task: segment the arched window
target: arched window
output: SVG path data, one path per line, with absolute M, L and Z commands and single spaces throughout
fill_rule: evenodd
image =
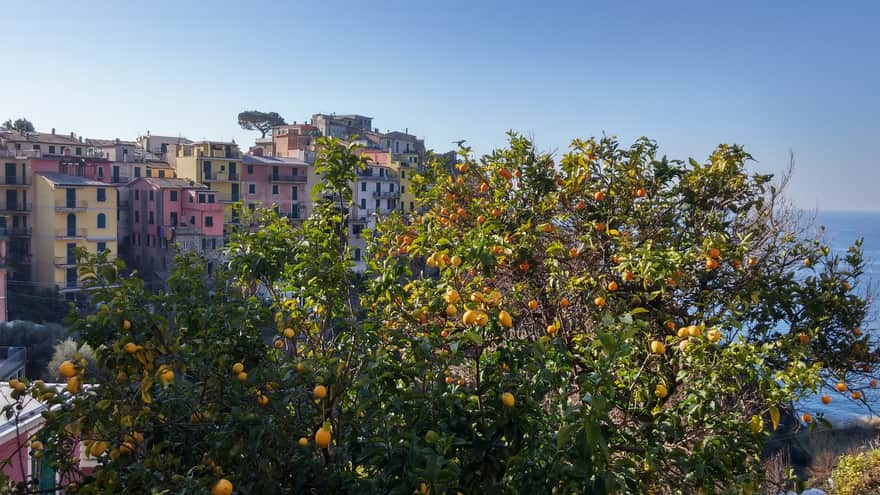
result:
M 102 229 L 106 228 L 106 215 L 103 213 L 99 213 L 97 216 L 97 228 Z

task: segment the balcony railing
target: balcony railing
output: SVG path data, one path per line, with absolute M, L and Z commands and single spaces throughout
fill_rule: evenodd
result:
M 399 191 L 386 191 L 384 192 L 373 192 L 373 197 L 376 198 L 399 198 L 400 194 Z
M 5 230 L 7 236 L 31 236 L 32 230 L 31 228 L 13 227 L 14 228 L 7 227 Z
M 279 175 L 271 174 L 268 179 L 273 182 L 307 182 L 307 176 L 303 175 Z
M 0 179 L 0 185 L 29 185 L 30 183 L 29 177 L 23 176 L 25 177 L 9 176 L 5 176 Z
M 203 158 L 215 158 L 240 159 L 240 152 L 220 150 L 213 150 L 207 153 L 203 151 L 199 150 L 196 156 Z
M 59 201 L 55 201 L 55 207 L 56 211 L 66 211 L 85 210 L 88 206 L 86 201 L 77 201 L 61 200 Z
M 122 184 L 128 183 L 131 179 L 129 177 L 119 176 L 112 176 L 111 179 L 111 183 Z
M 213 181 L 237 181 L 241 179 L 241 175 L 239 173 L 217 172 L 210 172 L 212 173 L 203 172 L 202 180 L 206 182 Z
M 9 158 L 38 158 L 42 157 L 42 152 L 39 150 L 11 150 L 7 149 L 5 150 L 0 150 L 0 157 Z
M 30 203 L 20 202 L 15 203 L 6 203 L 0 204 L 0 211 L 7 212 L 23 212 L 30 211 L 32 206 Z
M 76 261 L 75 257 L 57 257 L 57 255 L 54 259 L 54 263 L 56 266 L 63 267 L 76 266 Z
M 86 238 L 88 233 L 87 229 L 83 228 L 76 229 L 56 229 L 56 237 L 63 238 Z

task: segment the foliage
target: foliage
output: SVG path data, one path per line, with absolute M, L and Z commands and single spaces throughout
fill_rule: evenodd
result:
M 27 119 L 22 117 L 15 120 L 14 123 L 10 118 L 2 124 L 2 128 L 8 130 L 15 130 L 21 132 L 34 132 L 35 128 L 33 124 Z
M 35 323 L 30 321 L 12 321 L 0 323 L 0 346 L 8 346 L 25 347 L 27 352 L 27 363 L 25 371 L 26 376 L 34 379 L 46 377 L 47 365 L 54 351 L 54 346 L 68 333 L 63 326 L 54 323 L 44 324 Z
M 238 114 L 238 122 L 241 127 L 246 130 L 256 130 L 261 132 L 261 137 L 265 138 L 267 133 L 275 126 L 283 125 L 287 122 L 276 112 L 264 112 L 254 110 L 250 111 L 243 111 Z
M 99 458 L 94 474 L 67 488 L 74 493 L 202 492 L 225 478 L 241 493 L 715 493 L 732 486 L 747 492 L 760 485 L 759 451 L 779 420 L 779 409 L 809 391 L 841 381 L 857 392 L 878 359 L 867 334 L 854 331 L 865 317 L 866 301 L 854 293 L 863 265 L 859 243 L 841 258 L 806 233 L 786 210 L 769 176 L 748 174 L 742 147 L 722 145 L 704 163 L 658 158 L 656 143 L 642 138 L 626 149 L 612 138 L 577 140 L 559 163 L 514 133 L 508 146 L 476 160 L 465 147 L 454 175 L 439 161 L 414 181 L 424 215 L 391 215 L 366 235 L 372 255 L 364 278 L 353 277 L 346 237 L 353 179 L 363 163 L 355 147 L 324 139 L 317 166 L 324 179 L 313 215 L 297 228 L 270 212 L 254 212 L 259 229 L 243 229 L 230 235 L 228 268 L 209 286 L 203 262 L 193 254 L 180 255 L 166 292 L 148 293 L 140 280 L 123 276 L 123 264 L 95 254 L 78 268 L 100 309 L 94 314 L 75 314 L 75 329 L 113 378 L 85 391 L 75 386 L 90 377 L 77 360 L 73 390 L 47 400 L 54 408 L 39 436 L 64 485 L 77 477 L 70 446 L 79 439 Z M 259 336 L 267 326 L 279 334 L 268 346 Z M 267 302 L 256 297 L 261 285 L 269 295 Z
M 51 359 L 48 364 L 48 371 L 42 376 L 54 382 L 62 381 L 63 377 L 59 374 L 58 369 L 63 362 L 68 360 L 72 361 L 82 359 L 86 359 L 88 364 L 85 367 L 87 373 L 91 376 L 95 376 L 97 372 L 94 351 L 87 345 L 79 346 L 72 338 L 68 338 L 57 343 L 54 348 Z
M 21 320 L 45 323 L 51 322 L 58 323 L 62 322 L 69 311 L 69 306 L 56 288 L 40 288 L 28 286 L 20 286 L 10 285 L 7 292 L 8 298 L 8 309 L 10 321 Z
M 880 450 L 871 450 L 871 451 L 841 456 L 837 467 L 832 474 L 831 479 L 833 489 L 830 493 L 834 495 L 863 495 L 876 494 L 880 489 Z

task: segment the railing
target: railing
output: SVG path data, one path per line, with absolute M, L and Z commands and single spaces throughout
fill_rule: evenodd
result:
M 30 185 L 29 177 L 4 176 L 0 184 L 11 185 Z
M 0 150 L 0 157 L 9 158 L 38 158 L 42 157 L 42 151 L 38 150 L 12 150 L 6 149 L 4 150 Z
M 206 152 L 199 150 L 196 156 L 203 158 L 215 158 L 240 159 L 240 153 L 235 152 L 231 151 L 219 150 L 213 150 L 210 152 Z
M 69 210 L 83 210 L 87 208 L 87 201 L 76 201 L 60 200 L 56 200 L 55 203 L 55 209 L 60 211 Z
M 278 175 L 272 174 L 269 176 L 269 180 L 275 182 L 307 182 L 307 176 L 303 175 Z
M 32 205 L 28 203 L 22 202 L 17 203 L 13 203 L 11 204 L 7 203 L 0 205 L 0 211 L 19 212 L 30 211 Z
M 111 179 L 111 183 L 126 183 L 130 181 L 130 177 L 116 176 L 112 176 Z
M 32 228 L 20 228 L 22 227 L 11 228 L 7 227 L 5 231 L 8 236 L 30 236 L 32 232 Z
M 76 259 L 72 257 L 59 257 L 55 256 L 54 259 L 54 264 L 57 266 L 71 266 L 76 265 Z
M 399 198 L 400 195 L 399 191 L 387 191 L 385 192 L 373 192 L 373 197 L 376 198 Z
M 210 172 L 212 173 L 203 172 L 203 181 L 237 181 L 241 179 L 241 175 L 239 173 L 217 172 Z
M 227 173 L 227 180 L 232 181 L 236 181 L 241 180 L 241 174 L 237 173 Z
M 71 230 L 67 229 L 56 229 L 56 237 L 67 238 L 83 238 L 87 237 L 88 230 L 84 228 L 80 228 Z

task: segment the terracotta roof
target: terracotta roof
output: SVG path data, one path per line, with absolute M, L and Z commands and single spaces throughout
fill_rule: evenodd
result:
M 143 180 L 150 184 L 160 188 L 176 188 L 199 189 L 210 189 L 205 185 L 188 179 L 172 178 L 141 177 L 135 180 Z
M 111 187 L 115 187 L 114 185 L 90 179 L 85 177 L 73 176 L 65 174 L 45 172 L 36 174 L 45 178 L 49 181 L 56 185 L 69 186 L 88 186 Z

